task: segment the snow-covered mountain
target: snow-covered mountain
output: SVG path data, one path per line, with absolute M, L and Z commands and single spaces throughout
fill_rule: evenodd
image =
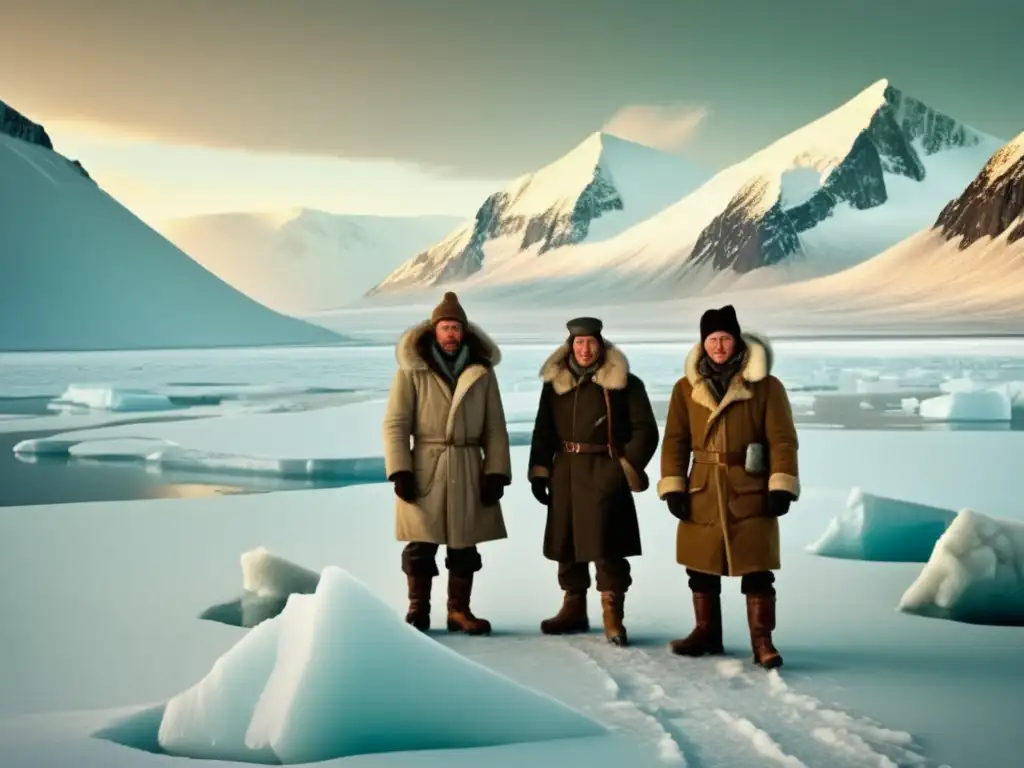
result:
M 600 132 L 593 134 L 561 158 L 535 172 L 520 177 L 486 199 L 473 219 L 460 225 L 442 241 L 409 259 L 371 291 L 370 295 L 425 288 L 468 278 L 486 267 L 525 255 L 541 258 L 556 249 L 604 241 L 662 210 L 711 176 L 680 157 Z
M 974 330 L 1024 332 L 1024 133 L 994 153 L 967 187 L 943 207 L 935 222 L 866 262 L 841 272 L 772 291 L 754 292 L 741 298 L 762 317 L 778 316 L 780 307 L 812 317 L 814 324 L 920 331 L 924 328 L 966 331 Z
M 88 178 L 83 169 L 55 152 L 43 128 L 0 104 L 0 293 L 0 350 L 72 350 L 336 343 L 342 338 L 321 327 L 275 313 L 223 283 L 134 216 Z
M 929 225 L 950 198 L 960 193 L 1002 142 L 938 112 L 881 79 L 836 109 L 726 169 L 657 214 L 604 241 L 557 248 L 540 257 L 521 257 L 488 264 L 463 282 L 458 291 L 490 299 L 537 303 L 608 294 L 622 300 L 650 300 L 782 284 L 833 273 L 864 261 Z
M 1024 237 L 1024 132 L 997 152 L 962 194 L 943 209 L 936 223 L 948 239 L 960 238 L 959 247 L 963 250 L 984 237 L 999 239 L 1005 234 L 1006 244 L 1011 245 Z
M 232 213 L 191 217 L 169 221 L 159 227 L 168 239 L 213 273 L 252 298 L 276 310 L 290 314 L 305 315 L 342 306 L 362 296 L 413 253 L 430 246 L 461 222 L 457 217 L 443 216 L 402 217 L 336 214 L 302 208 L 268 213 Z
M 558 299 L 530 306 L 530 311 L 512 311 L 510 305 L 459 292 L 472 316 L 500 340 L 535 341 L 552 338 L 567 317 L 588 312 L 600 314 L 619 340 L 680 340 L 694 337 L 702 311 L 727 302 L 736 305 L 742 324 L 781 336 L 859 336 L 879 334 L 905 337 L 910 334 L 941 335 L 1024 333 L 1024 138 L 1022 134 L 993 154 L 974 177 L 939 206 L 923 228 L 873 257 L 839 272 L 791 283 L 746 290 L 730 290 L 727 296 L 694 295 L 671 297 L 651 295 L 640 307 L 635 301 L 618 301 L 614 278 L 609 278 L 608 291 L 566 292 Z M 324 324 L 343 332 L 371 332 L 383 341 L 428 311 L 437 296 L 425 295 L 420 302 L 410 295 L 404 305 L 338 313 L 324 319 Z
M 24 140 L 25 142 L 53 150 L 54 148 L 50 137 L 43 126 L 33 121 L 13 108 L 0 101 L 0 134 Z M 66 158 L 58 154 L 62 161 L 69 162 L 75 170 L 84 177 L 91 178 L 79 161 Z

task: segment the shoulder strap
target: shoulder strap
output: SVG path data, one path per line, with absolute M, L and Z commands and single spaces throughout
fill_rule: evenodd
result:
M 613 428 L 612 406 L 610 394 L 607 388 L 602 387 L 605 402 L 607 418 L 607 426 L 609 454 L 612 458 L 617 458 L 617 452 L 614 441 Z

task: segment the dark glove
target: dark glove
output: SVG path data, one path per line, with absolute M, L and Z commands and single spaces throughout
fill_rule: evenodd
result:
M 404 501 L 411 503 L 416 499 L 415 476 L 411 471 L 400 471 L 393 474 L 390 479 L 392 483 L 393 481 L 395 494 Z
M 504 496 L 504 488 L 507 482 L 504 476 L 496 474 L 488 474 L 484 476 L 481 487 L 480 498 L 483 506 L 493 506 Z
M 548 506 L 550 499 L 549 484 L 547 478 L 534 478 L 531 482 L 531 489 L 534 496 L 541 505 Z
M 672 515 L 681 521 L 688 521 L 690 518 L 690 502 L 688 493 L 675 491 L 666 494 L 665 501 Z
M 794 498 L 789 492 L 781 490 L 773 490 L 768 492 L 766 513 L 770 516 L 780 517 L 788 512 L 791 504 Z

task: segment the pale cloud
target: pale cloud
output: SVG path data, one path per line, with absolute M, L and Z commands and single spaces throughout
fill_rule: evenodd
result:
M 629 105 L 619 109 L 605 124 L 602 130 L 615 136 L 666 151 L 675 152 L 681 150 L 692 137 L 711 112 L 707 106 L 688 103 L 675 103 L 662 105 Z

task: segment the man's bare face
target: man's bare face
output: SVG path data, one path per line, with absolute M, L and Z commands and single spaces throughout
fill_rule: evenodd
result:
M 438 344 L 446 353 L 453 354 L 457 352 L 462 344 L 463 334 L 463 328 L 461 322 L 450 320 L 444 320 L 435 325 L 435 337 Z
M 707 337 L 704 343 L 704 347 L 707 354 L 714 363 L 721 364 L 729 360 L 732 356 L 735 349 L 735 339 L 730 333 L 720 331 L 711 334 Z
M 573 354 L 576 361 L 583 368 L 589 367 L 598 357 L 600 350 L 600 344 L 597 338 L 590 336 L 578 336 L 573 338 Z

